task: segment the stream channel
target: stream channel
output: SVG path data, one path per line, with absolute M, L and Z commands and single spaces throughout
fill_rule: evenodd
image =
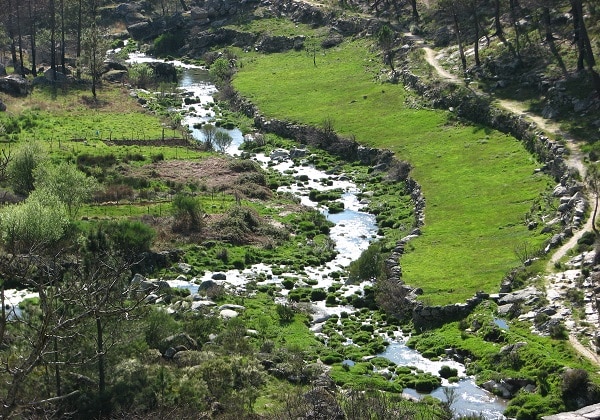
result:
M 289 151 L 278 150 L 270 156 L 260 155 L 253 157 L 263 165 L 281 171 L 293 170 L 295 176 L 308 175 L 309 181 L 300 186 L 283 187 L 278 191 L 288 191 L 300 197 L 302 204 L 313 207 L 318 205 L 308 199 L 310 188 L 323 190 L 340 188 L 345 191 L 342 198 L 345 210 L 336 214 L 328 214 L 327 209 L 318 207 L 334 225 L 329 234 L 338 252 L 335 259 L 320 267 L 306 267 L 307 277 L 319 282 L 315 287 L 326 289 L 333 284 L 333 279 L 327 274 L 348 266 L 350 262 L 358 258 L 376 236 L 377 228 L 374 216 L 359 210 L 363 206 L 356 197 L 360 189 L 350 180 L 341 176 L 332 176 L 309 165 L 295 165 L 289 157 Z M 454 387 L 456 399 L 451 407 L 457 415 L 481 414 L 487 419 L 504 419 L 503 413 L 507 402 L 478 387 L 472 377 L 465 377 L 465 366 L 450 360 L 434 361 L 424 358 L 421 354 L 405 345 L 407 338 L 399 333 L 381 355 L 400 366 L 411 366 L 436 375 L 443 364 L 458 369 L 461 381 L 451 384 L 443 379 L 443 385 L 429 394 L 445 402 L 444 387 Z M 215 115 L 210 105 L 214 102 L 213 96 L 218 90 L 209 80 L 208 72 L 203 68 L 174 61 L 174 65 L 181 68 L 179 86 L 185 97 L 195 98 L 198 103 L 191 105 L 181 104 L 185 114 L 182 124 L 189 128 L 194 138 L 200 141 L 204 140 L 201 130 L 195 129 L 193 125 L 211 120 Z M 196 293 L 201 282 L 211 280 L 222 284 L 231 290 L 243 290 L 246 283 L 264 273 L 271 282 L 280 285 L 284 277 L 298 275 L 293 273 L 274 275 L 267 265 L 257 264 L 245 270 L 232 270 L 220 275 L 227 280 L 214 280 L 215 273 L 208 272 L 190 282 L 178 280 L 168 281 L 172 287 L 188 288 L 192 293 Z M 332 314 L 351 313 L 355 309 L 346 306 L 326 307 L 324 301 L 316 303 L 312 330 L 318 333 L 320 325 Z M 232 144 L 226 152 L 232 155 L 240 155 L 239 147 L 244 140 L 240 129 L 226 130 L 233 138 Z M 133 54 L 128 62 L 148 62 L 156 59 L 140 54 Z M 345 295 L 349 296 L 369 283 L 345 287 Z M 424 396 L 411 389 L 405 389 L 404 393 L 416 399 Z M 320 181 L 325 178 L 331 181 L 326 185 Z

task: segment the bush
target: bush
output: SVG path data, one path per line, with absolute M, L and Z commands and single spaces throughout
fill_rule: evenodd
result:
M 211 64 L 209 70 L 209 74 L 213 80 L 217 85 L 222 85 L 228 82 L 231 78 L 233 76 L 234 70 L 228 59 L 224 57 L 219 57 Z
M 183 194 L 177 194 L 172 201 L 173 214 L 176 220 L 175 223 L 175 227 L 179 229 L 195 231 L 201 229 L 202 225 L 202 218 L 203 212 L 200 200 L 199 198 Z
M 149 226 L 139 221 L 133 221 L 125 220 L 118 222 L 112 222 L 102 227 L 113 244 L 114 248 L 124 255 L 138 255 L 149 251 L 155 236 L 155 231 Z
M 151 84 L 154 79 L 154 71 L 148 64 L 144 63 L 136 63 L 131 66 L 128 71 L 128 78 L 131 84 L 139 88 L 144 88 Z
M 282 281 L 282 285 L 285 289 L 290 290 L 294 288 L 295 282 L 293 279 L 287 278 Z
M 277 304 L 276 310 L 277 314 L 280 319 L 281 322 L 288 323 L 294 320 L 295 313 L 293 309 L 293 308 L 287 305 L 281 304 Z
M 442 365 L 442 366 L 439 371 L 439 374 L 441 378 L 447 379 L 451 377 L 455 377 L 459 374 L 458 373 L 457 369 L 453 368 L 450 367 L 446 365 Z
M 69 223 L 67 210 L 57 197 L 50 194 L 46 191 L 33 191 L 29 198 L 22 203 L 4 207 L 0 212 L 0 231 L 2 241 L 10 252 L 27 252 L 40 245 L 50 245 L 60 240 L 66 234 Z
M 323 289 L 313 289 L 310 294 L 310 300 L 313 301 L 321 301 L 325 300 L 327 296 L 327 292 Z
M 589 375 L 587 371 L 583 369 L 567 369 L 562 373 L 562 378 L 561 389 L 565 397 L 574 397 L 581 394 L 585 394 L 588 388 L 589 382 Z
M 334 306 L 338 304 L 336 296 L 333 294 L 328 294 L 326 300 L 326 304 L 329 306 Z
M 36 142 L 28 142 L 19 148 L 15 154 L 13 159 L 9 162 L 7 169 L 7 174 L 14 192 L 18 194 L 27 195 L 34 189 L 34 172 L 35 168 L 42 163 L 45 158 L 45 152 L 41 145 Z
M 185 35 L 186 35 L 184 31 L 178 31 L 174 33 L 164 33 L 157 37 L 154 41 L 154 51 L 155 55 L 160 56 L 164 56 L 170 54 L 184 46 L 185 42 Z
M 358 259 L 350 264 L 349 271 L 349 276 L 348 283 L 353 284 L 368 280 L 374 280 L 378 278 L 383 271 L 383 264 L 385 260 L 383 253 L 382 255 L 381 245 L 378 243 L 373 243 L 364 251 Z

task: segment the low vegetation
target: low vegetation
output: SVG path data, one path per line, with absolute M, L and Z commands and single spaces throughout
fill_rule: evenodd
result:
M 480 127 L 470 127 L 454 119 L 451 113 L 405 107 L 411 96 L 399 85 L 372 83 L 380 67 L 375 57 L 369 55 L 369 45 L 365 40 L 349 41 L 323 52 L 316 68 L 303 52 L 263 55 L 240 53 L 241 68 L 234 80 L 234 86 L 269 116 L 320 125 L 324 115 L 332 120 L 336 131 L 369 145 L 393 150 L 399 159 L 407 160 L 414 168 L 411 174 L 421 185 L 427 201 L 426 223 L 422 236 L 411 242 L 409 252 L 402 257 L 403 281 L 423 288 L 428 303 L 439 304 L 464 301 L 479 290 L 496 291 L 500 280 L 512 268 L 520 263 L 513 250 L 523 242 L 533 249 L 540 249 L 549 235 L 527 229 L 524 216 L 532 210 L 532 203 L 540 202 L 553 184 L 551 178 L 533 171 L 538 165 L 518 141 L 506 135 Z M 385 219 L 381 208 L 380 227 L 387 228 L 402 224 L 392 212 Z M 389 235 L 403 234 L 407 229 L 388 229 Z M 386 188 L 378 188 L 376 194 L 384 194 Z M 346 74 L 357 74 L 348 82 Z M 544 215 L 543 211 L 533 215 L 538 218 Z M 267 90 L 260 88 L 265 84 L 271 87 Z M 311 107 L 303 107 L 302 103 L 310 103 Z M 369 115 L 368 122 L 360 116 Z M 325 86 L 344 86 L 331 89 Z
M 515 288 L 531 282 L 547 261 L 531 261 L 557 229 L 544 224 L 557 205 L 551 193 L 554 182 L 515 138 L 460 119 L 453 110 L 432 110 L 429 103 L 397 84 L 400 60 L 417 60 L 421 76 L 431 75 L 418 52 L 407 55 L 396 47 L 396 23 L 408 19 L 398 15 L 366 37 L 342 37 L 325 26 L 302 24 L 282 18 L 262 5 L 250 14 L 239 13 L 237 24 L 224 29 L 298 40 L 289 52 L 262 54 L 259 48 L 228 47 L 203 54 L 209 75 L 222 91 L 214 102 L 196 110 L 197 98 L 181 98 L 174 83 L 158 81 L 150 65 L 130 65 L 126 82 L 135 85 L 100 83 L 98 65 L 87 45 L 101 46 L 94 8 L 85 54 L 93 95 L 79 75 L 62 85 L 40 84 L 26 98 L 1 97 L 9 111 L 0 114 L 0 245 L 1 313 L 0 320 L 0 358 L 6 369 L 0 370 L 0 417 L 163 418 L 234 418 L 295 419 L 312 417 L 360 419 L 373 418 L 454 419 L 452 391 L 443 402 L 427 396 L 417 403 L 400 395 L 406 387 L 427 394 L 444 384 L 462 381 L 462 371 L 450 366 L 451 358 L 465 363 L 466 371 L 500 395 L 502 380 L 519 384 L 520 391 L 511 396 L 505 415 L 521 420 L 532 419 L 600 400 L 598 369 L 575 353 L 569 344 L 566 326 L 541 313 L 532 320 L 533 326 L 548 325 L 548 337 L 531 333 L 531 323 L 517 320 L 516 313 L 529 310 L 526 304 L 512 307 L 507 319 L 499 318 L 494 300 L 483 301 L 466 318 L 429 329 L 411 324 L 409 307 L 400 305 L 415 285 L 419 303 L 432 306 L 466 302 L 476 291 L 496 292 L 503 277 L 510 273 Z M 268 117 L 315 126 L 371 147 L 389 149 L 401 162 L 386 173 L 307 146 L 288 171 L 280 173 L 253 161 L 254 154 L 298 147 L 293 140 L 255 131 L 252 120 L 227 109 L 235 89 Z M 332 225 L 324 215 L 343 212 L 343 189 L 331 189 L 333 177 L 348 178 L 360 187 L 361 204 L 377 219 L 378 237 L 349 267 L 327 266 L 338 252 L 330 236 Z M 389 345 L 410 336 L 407 344 L 427 358 L 444 363 L 437 373 L 395 363 L 384 354 Z M 149 48 L 162 57 L 189 47 L 187 33 L 163 32 Z M 420 23 L 413 8 L 411 30 L 431 33 L 433 23 L 449 18 L 454 2 L 443 2 Z M 325 14 L 341 18 L 366 16 L 370 5 L 344 2 L 320 5 Z M 426 205 L 424 225 L 417 225 L 415 206 L 405 181 L 408 174 L 420 184 Z M 418 232 L 403 248 L 400 282 L 389 274 L 389 256 L 403 237 Z M 234 125 L 248 135 L 239 158 L 226 157 Z M 174 11 L 183 19 L 198 12 L 178 14 L 186 2 L 166 0 L 155 11 L 156 21 Z M 285 187 L 305 187 L 314 181 L 319 186 L 305 193 L 317 208 L 305 208 Z M 182 124 L 185 114 L 198 116 L 207 110 L 215 116 L 192 126 L 198 140 Z M 245 273 L 244 287 L 233 288 L 221 281 L 228 270 Z M 328 177 L 313 181 L 296 169 L 307 164 L 327 172 Z M 573 311 L 583 311 L 584 295 L 576 288 L 566 294 Z M 13 309 L 10 288 L 26 289 L 34 293 Z M 500 96 L 521 95 L 538 111 L 540 98 L 508 88 Z M 578 241 L 578 251 L 591 250 L 597 237 L 590 233 Z M 467 85 L 490 91 L 497 89 L 483 80 L 465 79 Z M 114 40 L 112 47 L 124 47 L 121 56 L 140 45 Z M 317 266 L 328 285 L 306 275 Z M 335 311 L 326 317 L 315 311 L 315 304 Z M 584 148 L 593 157 L 598 145 L 592 141 Z M 115 5 L 107 4 L 101 13 L 105 18 Z M 391 6 L 377 15 L 390 18 Z M 576 130 L 589 133 L 588 121 Z M 489 48 L 483 58 L 502 50 Z M 255 267 L 270 265 L 268 274 Z M 191 109 L 179 111 L 182 101 Z M 447 61 L 449 67 L 465 64 Z

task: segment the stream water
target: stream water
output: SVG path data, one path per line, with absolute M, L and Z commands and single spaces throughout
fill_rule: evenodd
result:
M 359 189 L 354 183 L 344 177 L 332 176 L 309 165 L 295 165 L 292 160 L 283 158 L 270 163 L 270 167 L 280 171 L 294 171 L 294 176 L 306 175 L 310 181 L 299 186 L 295 184 L 281 189 L 299 196 L 302 203 L 316 208 L 317 204 L 308 199 L 308 193 L 311 188 L 323 190 L 340 188 L 345 192 L 342 198 L 345 208 L 343 212 L 335 214 L 328 214 L 325 208 L 319 208 L 335 225 L 331 230 L 330 235 L 339 253 L 336 258 L 323 266 L 306 268 L 307 277 L 318 282 L 315 287 L 327 288 L 333 284 L 333 279 L 327 274 L 348 266 L 350 262 L 358 258 L 376 236 L 377 228 L 374 216 L 359 210 L 362 206 L 357 197 Z M 186 97 L 196 98 L 197 103 L 193 105 L 181 104 L 186 113 L 182 123 L 191 130 L 193 136 L 199 141 L 203 141 L 202 131 L 194 128 L 195 124 L 208 121 L 216 116 L 210 106 L 217 88 L 209 82 L 207 70 L 197 67 L 174 62 L 183 69 L 179 84 Z M 502 413 L 506 407 L 505 401 L 476 386 L 472 378 L 467 377 L 454 384 L 446 383 L 429 395 L 445 400 L 443 387 L 454 387 L 456 399 L 452 408 L 457 415 L 481 414 L 487 419 L 504 419 Z M 464 376 L 464 366 L 454 361 L 434 362 L 423 357 L 418 352 L 407 347 L 399 336 L 381 355 L 399 365 L 414 366 L 424 371 L 437 374 L 442 364 L 453 366 Z M 291 272 L 275 276 L 269 267 L 262 264 L 257 264 L 244 270 L 232 270 L 225 273 L 226 280 L 220 281 L 226 286 L 233 289 L 243 289 L 247 282 L 262 273 L 268 275 L 268 282 L 280 283 L 285 276 L 297 276 Z M 171 286 L 188 288 L 193 294 L 197 291 L 199 283 L 211 279 L 214 273 L 208 272 L 193 282 L 170 281 Z M 244 139 L 239 129 L 227 130 L 234 140 L 227 151 L 231 155 L 239 154 L 239 147 Z M 331 308 L 325 306 L 325 302 L 318 302 L 318 311 L 327 314 L 346 312 L 352 312 L 353 308 L 339 306 Z M 347 297 L 366 285 L 365 284 L 346 286 L 342 289 Z M 265 166 L 272 160 L 269 156 L 258 155 L 254 158 Z M 153 60 L 147 57 L 138 55 L 130 60 L 139 62 Z M 423 396 L 412 390 L 407 388 L 405 392 L 416 398 Z M 324 185 L 321 179 L 329 179 L 328 185 Z

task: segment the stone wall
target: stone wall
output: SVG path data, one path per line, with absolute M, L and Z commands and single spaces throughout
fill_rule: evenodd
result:
M 493 128 L 501 132 L 509 134 L 523 142 L 525 148 L 542 162 L 542 170 L 546 171 L 559 183 L 554 190 L 554 196 L 560 198 L 561 204 L 558 209 L 557 218 L 562 226 L 562 231 L 552 237 L 543 251 L 548 252 L 572 234 L 572 229 L 580 227 L 584 220 L 582 215 L 588 205 L 581 191 L 583 185 L 575 180 L 577 175 L 570 172 L 565 160 L 566 151 L 563 145 L 550 139 L 539 131 L 536 125 L 515 114 L 493 107 L 488 99 L 463 87 L 445 84 L 427 84 L 418 77 L 405 69 L 401 74 L 404 85 L 418 93 L 436 108 L 452 110 L 458 117 Z M 466 302 L 442 306 L 426 306 L 413 295 L 413 321 L 416 327 L 426 327 L 460 319 L 468 316 L 475 306 L 488 297 L 486 293 L 478 292 Z M 511 290 L 511 285 L 507 283 L 508 275 L 502 282 L 503 291 L 507 292 Z M 400 262 L 396 268 L 391 265 L 395 272 L 401 273 Z M 401 252 L 397 257 L 393 255 L 396 262 L 400 259 Z
M 466 88 L 447 84 L 442 82 L 437 84 L 428 84 L 422 81 L 419 77 L 404 69 L 401 74 L 404 85 L 420 94 L 424 98 L 429 101 L 434 108 L 453 110 L 456 115 L 472 122 L 493 128 L 501 132 L 509 134 L 522 141 L 527 150 L 536 156 L 555 180 L 559 181 L 566 176 L 571 177 L 565 160 L 566 149 L 559 143 L 550 139 L 542 134 L 534 123 L 529 122 L 520 116 L 497 108 L 491 105 L 489 99 L 476 94 Z
M 403 84 L 416 91 L 424 98 L 430 100 L 433 107 L 453 110 L 458 117 L 499 130 L 521 140 L 528 151 L 535 155 L 544 166 L 540 169 L 546 171 L 570 192 L 577 190 L 577 185 L 565 162 L 565 150 L 563 146 L 538 132 L 536 126 L 519 116 L 494 108 L 487 99 L 465 88 L 456 86 L 427 84 L 405 69 L 402 73 Z M 358 160 L 363 164 L 385 171 L 398 162 L 391 151 L 361 147 L 356 141 L 343 138 L 331 131 L 285 121 L 265 118 L 254 105 L 236 96 L 232 101 L 235 107 L 254 120 L 255 126 L 264 131 L 294 139 L 300 143 L 320 148 L 348 160 Z M 465 302 L 443 306 L 426 306 L 416 298 L 423 291 L 404 284 L 402 280 L 401 258 L 406 242 L 420 234 L 425 220 L 425 199 L 417 182 L 408 177 L 404 181 L 414 203 L 415 222 L 413 231 L 399 242 L 386 261 L 387 275 L 407 290 L 405 301 L 397 303 L 412 309 L 414 324 L 419 328 L 464 318 L 483 300 L 488 298 L 487 294 L 479 292 Z M 368 32 L 373 26 L 373 22 L 340 22 L 332 20 L 304 3 L 290 2 L 275 2 L 272 7 L 281 15 L 295 16 L 295 21 L 323 25 L 328 19 L 330 25 L 344 35 Z M 566 227 L 553 247 L 569 234 L 573 224 L 575 208 L 582 209 L 582 201 L 568 200 L 570 208 L 564 208 L 560 217 Z

